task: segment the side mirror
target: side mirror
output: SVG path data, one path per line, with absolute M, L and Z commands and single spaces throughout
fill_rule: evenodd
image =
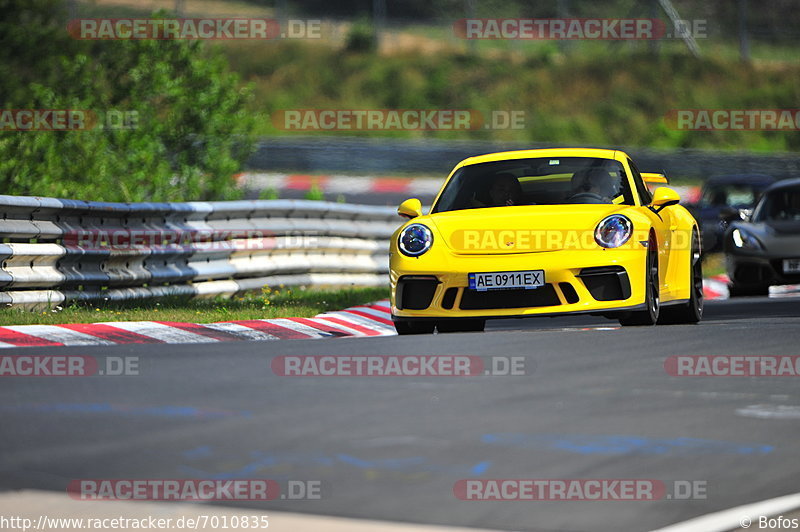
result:
M 398 215 L 408 219 L 412 219 L 422 215 L 422 209 L 421 200 L 414 198 L 403 201 L 400 205 L 397 210 Z
M 739 216 L 741 220 L 746 222 L 750 222 L 752 218 L 753 210 L 752 208 L 742 208 L 738 210 Z
M 678 204 L 680 201 L 680 197 L 678 193 L 672 189 L 667 187 L 659 187 L 654 191 L 651 205 L 656 213 L 658 213 L 666 207 Z

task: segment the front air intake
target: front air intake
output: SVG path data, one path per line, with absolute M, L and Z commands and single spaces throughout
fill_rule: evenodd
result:
M 398 280 L 396 292 L 396 301 L 399 309 L 418 310 L 423 310 L 429 307 L 433 299 L 439 280 L 434 276 L 403 276 Z
M 631 297 L 631 287 L 627 272 L 622 266 L 603 266 L 603 267 L 583 268 L 578 275 L 594 299 L 598 301 L 607 301 L 624 300 Z

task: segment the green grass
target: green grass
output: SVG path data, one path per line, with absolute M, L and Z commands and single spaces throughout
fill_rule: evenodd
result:
M 230 299 L 193 299 L 178 297 L 146 301 L 111 302 L 102 304 L 86 304 L 74 303 L 46 311 L 31 312 L 19 309 L 0 309 L 0 325 L 87 323 L 111 321 L 170 321 L 200 323 L 287 317 L 310 317 L 323 312 L 343 309 L 352 306 L 387 298 L 389 294 L 388 287 L 356 288 L 339 290 L 285 289 L 263 289 L 261 293 Z
M 725 254 L 720 252 L 721 253 L 711 253 L 704 256 L 703 263 L 703 276 L 706 278 L 727 273 L 726 272 L 725 261 Z
M 233 41 L 220 44 L 233 69 L 256 87 L 251 110 L 258 118 L 256 133 L 271 136 L 309 135 L 492 140 L 498 142 L 541 142 L 574 145 L 611 145 L 760 151 L 764 152 L 800 150 L 800 137 L 794 132 L 748 131 L 690 131 L 673 129 L 664 117 L 673 109 L 794 109 L 800 96 L 800 67 L 799 63 L 745 64 L 736 59 L 712 54 L 697 59 L 680 50 L 665 46 L 660 56 L 651 55 L 645 48 L 620 48 L 616 51 L 565 54 L 547 45 L 529 54 L 509 53 L 493 57 L 446 50 L 434 55 L 408 52 L 388 56 L 366 53 L 350 53 L 310 42 L 278 42 L 267 44 Z M 269 113 L 294 109 L 473 109 L 488 117 L 492 111 L 524 110 L 526 123 L 522 129 L 476 129 L 465 131 L 285 131 L 271 122 Z
M 737 42 L 731 35 L 717 34 L 699 40 L 702 56 L 694 59 L 678 39 L 660 43 L 660 53 L 652 54 L 648 42 L 480 40 L 471 52 L 467 42 L 453 36 L 448 13 L 444 13 L 441 24 L 419 24 L 389 29 L 390 33 L 403 33 L 405 43 L 420 39 L 419 51 L 405 47 L 384 53 L 348 52 L 326 37 L 318 40 L 250 41 L 231 40 L 208 43 L 222 48 L 233 70 L 254 85 L 255 97 L 249 109 L 257 121 L 257 134 L 269 136 L 318 135 L 492 140 L 498 142 L 541 142 L 572 145 L 607 145 L 736 150 L 763 152 L 800 150 L 800 136 L 796 132 L 746 131 L 680 131 L 671 128 L 664 116 L 672 109 L 795 109 L 800 98 L 800 69 L 796 45 L 752 41 L 752 64 L 740 62 Z M 487 115 L 494 111 L 520 110 L 526 112 L 525 127 L 519 130 L 478 128 L 470 131 L 286 131 L 274 125 L 269 114 L 292 109 L 472 109 Z M 94 14 L 110 9 L 136 11 L 135 4 L 111 6 L 101 0 L 96 5 L 81 3 L 81 9 Z

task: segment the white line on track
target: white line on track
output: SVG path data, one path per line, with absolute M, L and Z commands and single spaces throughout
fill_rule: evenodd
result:
M 757 525 L 759 516 L 775 516 L 795 509 L 800 508 L 800 493 L 798 493 L 740 506 L 702 516 L 652 531 L 653 532 L 724 532 L 737 529 L 741 527 L 748 528 L 751 524 Z

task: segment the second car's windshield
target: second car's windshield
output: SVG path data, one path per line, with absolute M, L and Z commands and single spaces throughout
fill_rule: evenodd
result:
M 758 207 L 753 217 L 754 221 L 800 221 L 800 187 L 795 187 L 791 188 L 781 189 L 769 193 Z
M 703 194 L 702 203 L 703 207 L 721 207 L 728 206 L 745 207 L 752 206 L 757 200 L 756 193 L 753 187 L 748 185 L 718 185 L 707 189 Z
M 633 204 L 633 199 L 623 167 L 619 162 L 611 159 L 584 157 L 549 157 L 545 158 L 516 159 L 470 165 L 460 168 L 448 183 L 432 211 L 437 212 L 479 208 L 526 205 L 599 204 Z

